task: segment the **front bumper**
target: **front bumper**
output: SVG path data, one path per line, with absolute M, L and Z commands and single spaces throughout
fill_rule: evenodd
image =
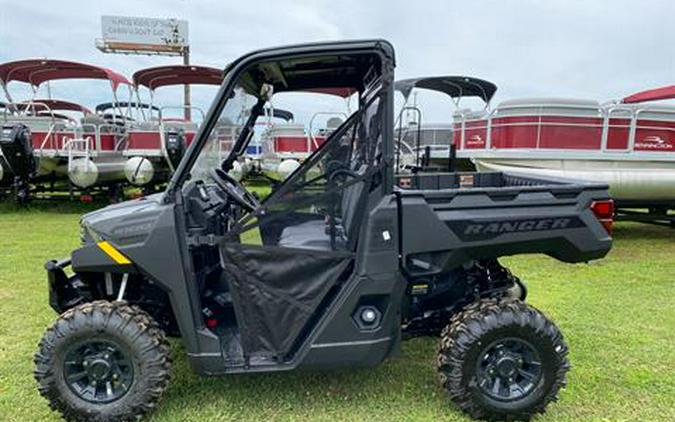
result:
M 54 260 L 47 261 L 44 266 L 47 271 L 49 295 L 49 304 L 56 312 L 60 314 L 73 307 L 85 301 L 79 290 L 83 285 L 77 274 L 69 277 L 64 270 L 72 264 L 70 258 L 58 261 Z

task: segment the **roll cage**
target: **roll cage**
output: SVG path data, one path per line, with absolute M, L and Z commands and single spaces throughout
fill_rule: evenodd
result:
M 289 47 L 261 50 L 246 55 L 233 62 L 225 69 L 223 83 L 195 138 L 168 185 L 164 197 L 164 202 L 174 202 L 176 193 L 189 178 L 191 169 L 217 123 L 219 115 L 238 84 L 244 85 L 249 93 L 260 99 L 251 111 L 251 115 L 263 113 L 265 100 L 261 98 L 261 87 L 263 83 L 272 85 L 274 92 L 301 91 L 320 89 L 341 89 L 350 88 L 357 92 L 362 93 L 366 87 L 364 80 L 368 69 L 375 63 L 379 68 L 377 72 L 385 83 L 384 87 L 392 98 L 393 88 L 392 82 L 394 64 L 394 54 L 393 47 L 385 40 L 361 41 L 307 44 Z M 383 124 L 383 130 L 390 133 L 383 133 L 382 157 L 385 163 L 393 163 L 393 146 L 391 142 L 391 131 L 393 127 L 393 103 L 386 105 L 383 117 L 387 123 Z M 234 160 L 237 151 L 241 152 L 245 151 L 248 136 L 243 129 L 239 134 L 231 155 L 226 160 L 225 167 Z M 393 188 L 393 173 L 391 169 L 385 169 L 385 178 L 389 181 L 383 185 Z M 253 127 L 256 118 L 250 118 L 244 126 Z

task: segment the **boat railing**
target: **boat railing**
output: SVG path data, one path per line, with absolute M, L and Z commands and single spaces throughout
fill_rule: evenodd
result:
M 46 148 L 47 149 L 51 151 L 56 151 L 56 148 L 54 148 L 54 143 L 53 134 L 55 126 L 56 125 L 50 125 L 50 126 L 47 133 L 40 146 L 38 151 L 41 156 L 45 154 L 45 146 L 49 143 L 49 148 Z
M 64 145 L 59 142 L 60 139 L 68 139 L 69 136 L 73 138 L 78 137 L 78 127 L 70 128 L 64 127 L 62 123 L 51 123 L 40 145 L 37 149 L 39 155 L 44 156 L 48 155 L 53 156 L 59 155 L 59 153 L 63 148 Z
M 66 139 L 63 149 L 67 150 L 67 167 L 69 174 L 73 169 L 73 163 L 76 158 L 83 158 L 88 167 L 91 158 L 90 149 L 90 145 L 92 141 L 91 137 L 85 137 L 83 138 L 72 138 Z
M 542 132 L 542 127 L 564 127 L 593 128 L 601 130 L 600 144 L 602 152 L 631 152 L 634 148 L 638 129 L 642 129 L 675 132 L 675 127 L 669 127 L 639 124 L 641 117 L 648 113 L 660 114 L 669 117 L 660 119 L 652 117 L 648 120 L 675 122 L 675 108 L 648 106 L 637 107 L 630 105 L 611 103 L 598 106 L 550 103 L 533 103 L 502 106 L 497 107 L 481 116 L 476 116 L 473 112 L 459 111 L 454 114 L 454 129 L 459 131 L 458 150 L 467 150 L 467 131 L 485 131 L 485 141 L 482 147 L 472 147 L 471 151 L 492 150 L 496 148 L 493 144 L 493 129 L 512 127 L 536 127 L 536 149 L 541 148 Z M 608 148 L 610 130 L 617 128 L 628 128 L 628 137 L 625 148 Z M 548 117 L 561 117 L 575 119 L 602 119 L 598 122 L 574 122 L 544 121 Z M 531 117 L 534 121 L 516 122 L 502 122 L 496 119 L 509 117 Z M 624 125 L 616 120 L 627 120 Z M 570 110 L 564 113 L 554 110 Z M 521 113 L 512 113 L 520 110 L 524 111 Z M 453 136 L 453 143 L 458 138 Z
M 324 112 L 318 112 L 314 113 L 309 122 L 308 127 L 308 138 L 307 151 L 312 151 L 311 147 L 313 144 L 314 149 L 318 149 L 320 145 L 318 143 L 314 134 L 313 124 L 316 118 L 322 116 L 326 117 L 324 116 L 340 117 L 344 120 L 348 119 L 346 113 L 340 112 L 332 112 L 326 111 Z
M 85 123 L 80 126 L 80 130 L 82 137 L 86 136 L 91 139 L 91 135 L 93 135 L 93 146 L 91 149 L 92 154 L 97 154 L 104 151 L 108 152 L 122 152 L 125 148 L 128 134 L 124 127 L 111 123 L 103 123 L 99 124 L 95 123 Z M 103 147 L 102 142 L 102 135 L 112 135 L 114 138 L 114 143 L 111 151 L 110 151 Z
M 625 104 L 608 104 L 602 108 L 604 112 L 603 121 L 601 140 L 601 147 L 603 152 L 609 151 L 608 147 L 609 133 L 612 128 L 622 128 L 626 126 L 618 124 L 612 124 L 612 119 L 630 119 L 628 127 L 629 131 L 629 135 L 624 149 L 612 149 L 611 152 L 630 152 L 633 148 L 634 141 L 637 125 L 637 120 L 634 107 L 623 105 Z M 623 116 L 615 116 L 619 113 L 623 113 Z
M 184 111 L 188 110 L 191 111 L 197 111 L 201 116 L 201 121 L 205 121 L 205 113 L 203 109 L 197 106 L 187 105 L 182 105 L 178 106 L 164 106 L 159 109 L 158 113 L 158 117 L 160 124 L 164 119 L 165 110 L 166 111 L 174 110 L 173 111 L 179 110 Z M 187 122 L 189 120 L 184 120 Z
M 405 112 L 408 117 L 411 113 L 415 116 L 413 121 L 415 122 L 415 149 L 414 147 L 415 155 L 415 166 L 419 166 L 420 162 L 420 148 L 421 134 L 422 112 L 420 108 L 414 105 L 406 105 L 400 110 L 394 126 L 398 137 L 398 143 L 403 142 L 403 116 Z M 401 164 L 401 149 L 399 144 L 396 156 L 396 167 L 399 168 Z M 409 130 L 409 123 L 406 126 L 406 136 Z
M 414 137 L 419 130 L 423 134 L 428 132 L 432 133 L 432 139 L 424 138 L 424 135 L 420 140 L 420 149 L 422 150 L 429 146 L 433 150 L 446 150 L 450 147 L 446 139 L 438 135 L 441 134 L 450 135 L 450 139 L 452 136 L 452 126 L 433 126 L 425 124 L 418 129 L 418 126 L 407 126 L 401 130 L 401 139 L 404 140 L 409 139 L 408 135 L 412 135 L 413 141 L 415 140 Z M 418 147 L 410 147 L 414 150 Z
M 592 125 L 576 123 L 548 122 L 541 121 L 543 117 L 550 117 L 561 116 L 560 112 L 545 112 L 546 109 L 558 109 L 585 110 L 597 115 L 594 116 L 588 113 L 566 113 L 564 117 L 581 118 L 602 117 L 602 108 L 595 106 L 558 103 L 518 103 L 520 104 L 498 106 L 482 115 L 478 115 L 472 110 L 460 110 L 455 113 L 455 118 L 460 120 L 460 150 L 466 149 L 466 140 L 467 123 L 485 122 L 485 125 L 472 125 L 468 130 L 486 130 L 486 136 L 484 148 L 472 148 L 476 150 L 484 149 L 488 150 L 493 149 L 492 136 L 493 129 L 509 127 L 520 127 L 537 126 L 537 133 L 536 148 L 540 148 L 541 132 L 541 126 L 602 127 L 598 125 Z M 529 117 L 537 117 L 537 122 L 494 122 L 495 119 L 514 117 Z M 504 112 L 515 111 L 523 110 L 521 114 L 505 114 Z M 532 109 L 538 110 L 536 112 L 528 111 Z M 467 117 L 470 112 L 473 116 Z
M 17 123 L 27 125 L 32 132 L 42 132 L 45 126 L 47 127 L 47 133 L 37 149 L 38 154 L 45 154 L 45 149 L 52 150 L 59 149 L 55 146 L 58 144 L 55 140 L 55 132 L 65 132 L 64 119 L 57 118 L 52 109 L 46 104 L 39 102 L 31 102 L 29 103 L 9 103 L 14 111 L 4 108 L 3 111 L 3 123 L 5 124 L 13 120 Z M 43 108 L 47 111 L 47 115 L 38 115 L 36 110 L 38 106 Z M 42 122 L 40 130 L 36 130 L 35 125 Z M 67 118 L 68 121 L 73 122 L 73 119 Z M 30 109 L 34 111 L 30 115 Z
M 218 148 L 217 153 L 218 161 L 222 162 L 230 153 L 234 144 L 239 126 L 224 125 L 216 128 L 216 139 Z
M 51 119 L 52 124 L 61 123 L 66 120 L 72 124 L 78 124 L 77 120 L 69 116 L 64 116 L 63 114 L 57 115 L 49 105 L 43 102 L 28 101 L 30 102 L 19 103 L 19 104 L 14 103 L 14 105 L 19 111 L 22 107 L 24 112 L 23 117 L 45 117 L 45 115 Z M 46 114 L 42 114 L 39 110 L 43 110 Z
M 668 115 L 673 117 L 663 121 L 668 121 L 675 122 L 675 108 L 671 109 L 657 108 L 652 108 L 646 107 L 644 108 L 640 108 L 635 111 L 635 115 L 634 119 L 635 123 L 631 129 L 639 127 L 646 129 L 652 129 L 665 130 L 671 132 L 675 132 L 675 129 L 671 128 L 665 128 L 661 126 L 638 125 L 637 122 L 639 119 L 641 114 L 650 113 L 648 112 L 663 114 Z M 659 120 L 657 119 L 651 118 L 650 120 Z

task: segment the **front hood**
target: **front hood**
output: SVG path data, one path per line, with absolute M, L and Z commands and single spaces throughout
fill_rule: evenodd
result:
M 162 194 L 160 193 L 134 200 L 127 201 L 109 206 L 86 214 L 81 218 L 80 223 L 85 233 L 83 235 L 85 240 L 92 241 L 108 240 L 120 246 L 143 242 L 152 229 L 158 217 L 167 206 L 161 202 Z

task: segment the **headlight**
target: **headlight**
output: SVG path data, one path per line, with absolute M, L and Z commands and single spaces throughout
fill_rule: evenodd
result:
M 91 244 L 97 242 L 101 240 L 100 236 L 93 230 L 88 226 L 84 224 L 80 224 L 80 240 L 82 245 Z

